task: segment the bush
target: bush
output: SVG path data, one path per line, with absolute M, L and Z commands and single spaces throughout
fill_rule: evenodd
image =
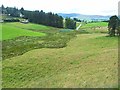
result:
M 13 19 L 7 18 L 9 19 L 5 19 L 4 22 L 19 22 L 21 20 L 17 19 L 11 18 Z

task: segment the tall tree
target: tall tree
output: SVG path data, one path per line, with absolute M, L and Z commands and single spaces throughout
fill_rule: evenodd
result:
M 120 19 L 118 17 L 117 24 L 117 29 L 116 27 L 117 31 L 117 35 L 120 36 Z
M 23 6 L 20 10 L 21 14 L 24 15 L 24 9 Z
M 108 24 L 109 35 L 111 36 L 115 36 L 117 28 L 119 27 L 119 18 L 115 15 L 116 16 L 111 16 Z
M 75 29 L 76 27 L 76 22 L 73 20 L 69 18 L 66 18 L 65 21 L 65 27 L 69 29 Z
M 4 8 L 5 10 L 4 5 L 1 6 L 2 12 L 3 15 L 4 13 Z

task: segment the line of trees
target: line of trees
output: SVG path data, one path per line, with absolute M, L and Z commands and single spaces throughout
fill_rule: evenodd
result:
M 34 23 L 46 25 L 60 28 L 63 28 L 63 20 L 62 16 L 57 16 L 59 15 L 50 12 L 48 13 L 43 12 L 43 10 L 39 11 L 38 10 L 34 11 L 23 10 L 25 9 L 23 8 L 20 9 L 20 10 L 14 7 L 15 8 L 10 7 L 6 7 L 6 9 L 3 5 L 1 6 L 2 10 L 2 14 L 6 14 L 13 17 L 20 17 L 21 14 L 22 16 L 22 18 L 27 19 L 31 22 Z
M 50 13 L 52 12 L 46 13 L 41 10 L 42 11 L 35 10 L 37 11 L 28 11 L 24 10 L 23 12 L 22 8 L 20 11 L 22 11 L 22 13 L 24 16 L 24 18 L 29 20 L 30 22 L 40 24 L 51 26 L 61 28 L 63 28 L 63 20 L 62 16 L 58 16 L 57 14 Z
M 111 36 L 115 36 L 116 35 L 120 36 L 120 19 L 115 15 L 116 16 L 111 16 L 109 21 L 108 26 L 109 35 Z
M 6 9 L 3 5 L 0 7 L 2 10 L 2 14 L 6 14 L 13 17 L 21 17 L 25 19 L 26 19 L 30 20 L 28 21 L 34 23 L 41 24 L 49 26 L 51 26 L 59 28 L 63 28 L 63 17 L 58 15 L 59 14 L 55 14 L 51 12 L 47 13 L 45 13 L 42 9 L 41 11 L 37 10 L 33 11 L 24 10 L 24 8 L 18 9 L 16 7 L 12 8 L 14 7 L 6 7 Z M 71 18 L 66 18 L 65 21 L 65 28 L 71 29 L 75 29 L 76 28 L 76 24 L 75 20 L 69 19 Z
M 20 12 L 16 7 L 12 8 L 14 7 L 7 7 L 5 8 L 2 4 L 1 8 L 2 10 L 2 14 L 6 14 L 14 17 L 19 17 L 20 16 Z
M 83 22 L 81 20 L 77 18 L 73 18 L 73 20 L 79 22 Z

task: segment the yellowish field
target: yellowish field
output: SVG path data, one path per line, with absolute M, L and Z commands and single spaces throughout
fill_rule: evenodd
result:
M 57 88 L 59 87 L 66 88 L 73 87 L 71 88 L 77 87 L 84 88 L 88 87 L 89 88 L 106 88 L 117 87 L 118 83 L 118 46 L 118 42 L 117 37 L 106 37 L 106 34 L 103 34 L 98 33 L 94 34 L 81 34 L 77 35 L 77 37 L 72 39 L 68 44 L 67 47 L 58 49 L 50 49 L 46 48 L 40 49 L 36 49 L 28 52 L 20 56 L 14 57 L 3 61 L 3 87 L 12 88 L 18 87 L 41 88 Z

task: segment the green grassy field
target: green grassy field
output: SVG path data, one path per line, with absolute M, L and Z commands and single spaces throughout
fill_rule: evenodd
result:
M 32 36 L 27 35 L 29 36 L 24 35 L 27 33 L 22 33 L 20 37 L 18 35 L 17 37 L 18 32 L 13 32 L 16 33 L 16 37 L 15 39 L 12 34 L 13 33 L 7 34 L 5 35 L 8 35 L 14 39 L 9 39 L 11 38 L 2 41 L 3 46 L 2 49 L 2 53 L 3 59 L 9 58 L 15 56 L 21 55 L 26 52 L 30 50 L 41 48 L 61 48 L 66 46 L 68 41 L 72 38 L 75 37 L 76 32 L 62 32 L 60 31 L 64 29 L 60 29 L 56 28 L 40 25 L 36 24 L 30 24 L 32 23 L 26 24 L 22 24 L 21 26 L 21 23 L 5 23 L 7 29 L 4 30 L 9 30 L 7 27 L 8 26 L 12 26 L 10 27 L 14 28 L 18 30 L 21 29 L 25 31 L 32 32 Z M 38 33 L 39 35 L 39 32 L 44 34 L 46 34 L 44 37 L 38 36 L 36 38 L 34 33 Z M 30 29 L 31 25 L 33 26 L 32 28 L 34 27 L 35 29 Z M 25 27 L 24 28 L 24 29 L 21 28 Z M 3 35 L 6 33 L 2 32 L 4 33 Z M 9 31 L 5 31 L 7 32 Z M 35 28 L 36 27 L 38 28 Z
M 105 22 L 98 22 L 96 23 L 89 23 L 82 26 L 81 28 L 87 28 L 100 27 L 106 27 L 108 24 Z
M 4 40 L 11 39 L 22 36 L 45 36 L 45 34 L 43 33 L 34 32 L 29 30 L 16 27 L 11 24 L 13 23 L 9 24 L 3 23 L 2 26 L 2 38 L 0 38 L 0 40 Z M 30 25 L 32 28 L 31 24 Z M 17 24 L 17 23 L 16 22 L 16 24 Z M 20 25 L 21 25 L 21 24 L 20 23 Z
M 33 37 L 23 37 L 15 39 L 7 40 L 3 42 L 3 54 L 5 57 L 2 63 L 3 65 L 3 84 L 2 84 L 4 88 L 21 88 L 19 87 L 28 88 L 91 88 L 112 88 L 117 87 L 118 83 L 118 41 L 117 37 L 109 37 L 107 33 L 107 27 L 106 29 L 104 25 L 103 26 L 99 23 L 100 24 L 95 24 L 101 26 L 101 31 L 104 27 L 104 33 L 101 32 L 96 30 L 98 28 L 95 28 L 96 31 L 93 30 L 87 27 L 83 29 L 82 27 L 86 27 L 83 25 L 79 31 L 65 32 L 59 32 L 60 30 L 56 28 L 55 30 L 55 28 L 48 30 L 39 30 L 37 31 L 42 32 L 47 34 L 49 34 L 44 37 Z M 26 50 L 26 48 L 28 49 L 26 53 L 21 51 Z M 39 46 L 36 48 L 31 48 L 35 46 Z M 91 26 L 91 27 L 95 27 L 97 26 L 92 25 Z M 12 55 L 13 52 L 16 55 Z M 39 48 L 40 45 L 44 45 L 40 47 Z
M 82 25 L 79 30 L 80 30 L 90 33 L 108 33 L 108 27 L 107 29 L 108 23 L 104 22 L 97 22 L 95 23 L 86 23 L 88 24 L 82 23 Z
M 25 29 L 38 30 L 46 30 L 51 29 L 49 28 L 51 27 L 47 26 L 36 24 L 31 23 L 25 24 L 17 22 L 13 23 L 7 23 L 7 25 L 11 25 L 16 27 Z

